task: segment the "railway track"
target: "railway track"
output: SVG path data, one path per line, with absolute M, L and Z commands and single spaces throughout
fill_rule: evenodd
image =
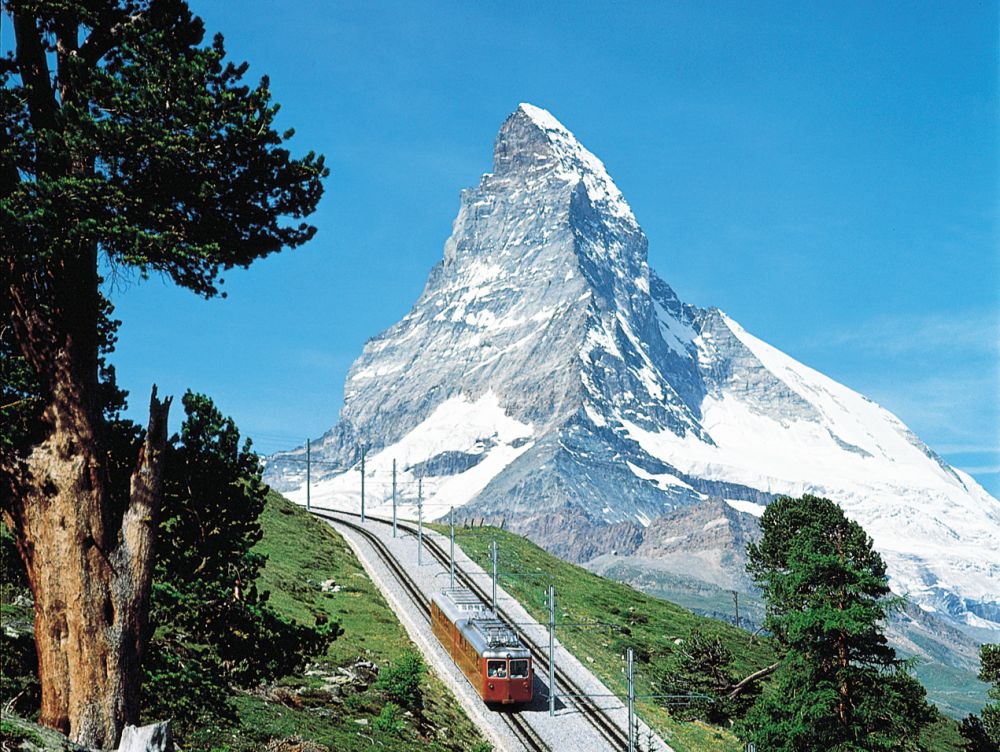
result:
M 318 516 L 342 525 L 355 531 L 368 541 L 376 553 L 400 584 L 426 621 L 430 623 L 431 616 L 429 600 L 379 537 L 357 524 L 329 515 L 319 515 Z M 516 713 L 505 712 L 500 715 L 505 723 L 530 752 L 551 752 L 551 748 L 527 722 Z
M 556 665 L 554 671 L 556 679 L 570 702 L 576 706 L 587 720 L 615 750 L 628 750 L 628 736 L 586 693 L 570 676 Z M 536 666 L 548 672 L 548 653 L 517 625 L 517 621 L 498 606 L 498 614 L 515 632 L 530 651 Z M 466 587 L 478 595 L 484 602 L 489 603 L 492 597 L 460 567 L 456 566 L 456 578 Z M 450 557 L 437 542 L 425 535 L 422 542 L 434 558 L 446 568 L 450 567 Z M 314 509 L 312 513 L 319 517 L 344 523 L 375 538 L 385 548 L 388 555 L 393 556 L 378 537 L 357 525 L 345 522 L 341 518 L 318 512 Z M 413 535 L 417 534 L 417 529 L 405 523 L 397 522 L 397 528 Z M 366 515 L 366 520 L 391 526 L 391 521 L 383 518 Z M 359 517 L 356 513 L 333 510 L 326 510 L 340 516 Z

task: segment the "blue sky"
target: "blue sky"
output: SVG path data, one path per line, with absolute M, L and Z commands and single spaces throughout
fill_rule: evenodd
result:
M 292 149 L 322 151 L 331 167 L 325 198 L 312 220 L 320 230 L 312 243 L 227 276 L 228 300 L 203 301 L 160 280 L 115 279 L 110 289 L 123 325 L 115 359 L 121 383 L 132 392 L 137 419 L 152 381 L 176 394 L 188 387 L 210 394 L 266 452 L 289 447 L 328 429 L 337 420 L 345 373 L 367 339 L 398 320 L 417 298 L 451 228 L 461 190 L 491 168 L 492 139 L 504 118 L 523 100 L 548 108 L 605 162 L 650 239 L 650 263 L 688 302 L 721 307 L 757 336 L 891 409 L 935 449 L 1000 495 L 1000 232 L 998 228 L 998 20 L 996 3 L 484 3 L 194 2 L 211 32 L 223 31 L 231 57 L 250 60 L 252 76 L 269 74 L 283 125 L 297 128 Z

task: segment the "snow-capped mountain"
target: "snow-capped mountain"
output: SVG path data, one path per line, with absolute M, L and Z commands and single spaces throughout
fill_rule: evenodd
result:
M 453 505 L 461 516 L 499 519 L 564 557 L 580 560 L 638 545 L 642 530 L 653 518 L 717 496 L 739 511 L 757 515 L 777 495 L 810 493 L 831 497 L 867 529 L 889 564 L 893 586 L 927 609 L 943 611 L 970 626 L 1000 630 L 1000 503 L 965 473 L 948 465 L 886 409 L 769 346 L 720 310 L 685 304 L 647 265 L 647 241 L 630 208 L 602 164 L 548 111 L 523 103 L 502 125 L 494 147 L 494 171 L 461 195 L 461 206 L 443 254 L 415 305 L 401 321 L 369 341 L 348 374 L 340 421 L 312 447 L 312 501 L 316 505 L 358 507 L 360 446 L 365 445 L 368 508 L 385 512 L 394 459 L 403 514 L 414 517 L 415 481 L 422 480 L 425 517 L 440 517 Z M 266 479 L 296 501 L 305 502 L 304 448 L 268 458 Z

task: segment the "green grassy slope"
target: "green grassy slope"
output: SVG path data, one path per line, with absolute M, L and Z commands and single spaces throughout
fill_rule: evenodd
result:
M 549 584 L 556 586 L 557 634 L 562 643 L 591 668 L 613 691 L 625 693 L 622 652 L 625 646 L 630 646 L 649 657 L 639 661 L 635 668 L 638 694 L 660 694 L 663 669 L 670 665 L 679 641 L 685 640 L 696 627 L 707 636 L 718 636 L 734 656 L 734 667 L 742 677 L 773 662 L 777 653 L 769 640 L 754 637 L 726 622 L 698 615 L 682 607 L 558 559 L 522 537 L 493 527 L 456 528 L 456 541 L 465 553 L 489 572 L 491 540 L 496 539 L 499 547 L 499 566 L 501 585 L 522 603 L 532 616 L 545 623 L 549 619 L 545 591 Z M 653 726 L 676 751 L 739 751 L 744 747 L 726 730 L 698 722 L 680 722 L 652 700 L 639 701 L 640 716 Z M 937 752 L 958 752 L 962 747 L 955 722 L 943 717 L 921 737 L 925 749 Z M 612 623 L 615 627 L 559 627 L 559 625 L 582 623 Z M 435 529 L 447 534 L 446 526 L 434 525 Z
M 238 698 L 241 726 L 232 748 L 255 748 L 268 738 L 293 735 L 322 744 L 340 752 L 378 747 L 395 750 L 474 750 L 483 738 L 461 710 L 453 695 L 430 670 L 422 681 L 423 709 L 416 717 L 404 716 L 405 729 L 395 734 L 376 733 L 371 727 L 385 700 L 375 689 L 345 696 L 342 703 L 330 706 L 319 702 L 310 708 L 308 688 L 322 686 L 324 677 L 336 674 L 336 669 L 362 658 L 384 667 L 414 648 L 400 623 L 344 540 L 335 531 L 272 491 L 261 519 L 264 537 L 255 549 L 269 557 L 257 586 L 271 592 L 270 604 L 286 616 L 311 623 L 315 614 L 324 614 L 342 627 L 345 633 L 332 643 L 326 655 L 317 658 L 309 674 L 285 679 L 282 684 L 293 690 L 305 688 L 303 707 L 288 707 L 251 694 Z M 340 592 L 322 592 L 319 583 L 332 579 L 341 587 Z

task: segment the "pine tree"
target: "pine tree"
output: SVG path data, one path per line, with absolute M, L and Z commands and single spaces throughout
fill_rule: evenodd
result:
M 676 649 L 676 659 L 667 665 L 663 681 L 668 693 L 693 695 L 688 703 L 671 710 L 672 714 L 681 719 L 702 719 L 721 726 L 739 712 L 738 705 L 727 700 L 727 696 L 739 679 L 732 667 L 733 655 L 719 637 L 707 635 L 697 628 Z
M 230 701 L 234 688 L 251 688 L 295 671 L 311 656 L 323 653 L 340 628 L 332 622 L 304 625 L 286 621 L 268 606 L 268 593 L 258 591 L 257 578 L 266 560 L 252 549 L 264 534 L 259 522 L 268 488 L 261 480 L 262 469 L 248 438 L 243 443 L 234 421 L 224 416 L 207 396 L 188 392 L 182 399 L 185 415 L 180 433 L 169 441 L 166 459 L 164 501 L 153 586 L 150 622 L 156 627 L 148 654 L 144 660 L 143 711 L 146 718 L 171 717 L 180 724 L 182 734 L 204 720 L 233 717 L 234 709 Z
M 767 600 L 766 626 L 786 652 L 771 681 L 738 727 L 739 733 L 762 749 L 781 751 L 832 750 L 894 750 L 919 749 L 915 740 L 920 729 L 937 716 L 926 701 L 924 688 L 906 672 L 905 666 L 885 640 L 882 624 L 892 609 L 901 605 L 888 588 L 885 564 L 862 527 L 847 518 L 833 501 L 806 495 L 798 499 L 782 498 L 769 505 L 761 519 L 762 538 L 748 548 L 748 569 Z
M 965 748 L 970 752 L 1000 752 L 1000 644 L 983 644 L 980 648 L 981 665 L 979 675 L 981 680 L 990 684 L 989 695 L 993 702 L 984 707 L 980 716 L 970 715 L 961 721 L 960 732 L 966 740 Z
M 111 434 L 106 421 L 100 350 L 109 307 L 101 291 L 100 258 L 110 268 L 162 275 L 204 297 L 220 294 L 221 272 L 309 240 L 315 229 L 300 221 L 285 224 L 283 217 L 301 218 L 315 209 L 326 170 L 321 157 L 292 158 L 283 144 L 292 132 L 277 133 L 267 78 L 253 87 L 242 82 L 248 66 L 227 63 L 221 35 L 205 46 L 203 25 L 183 0 L 6 0 L 15 49 L 1 60 L 0 229 L 3 311 L 0 344 L 21 359 L 1 376 L 18 403 L 15 446 L 5 443 L 0 458 L 0 505 L 23 558 L 34 597 L 42 700 L 41 721 L 90 746 L 114 747 L 125 722 L 138 719 L 139 681 L 163 480 L 169 402 L 151 393 L 148 426 L 129 464 L 127 493 L 117 497 L 110 479 Z

